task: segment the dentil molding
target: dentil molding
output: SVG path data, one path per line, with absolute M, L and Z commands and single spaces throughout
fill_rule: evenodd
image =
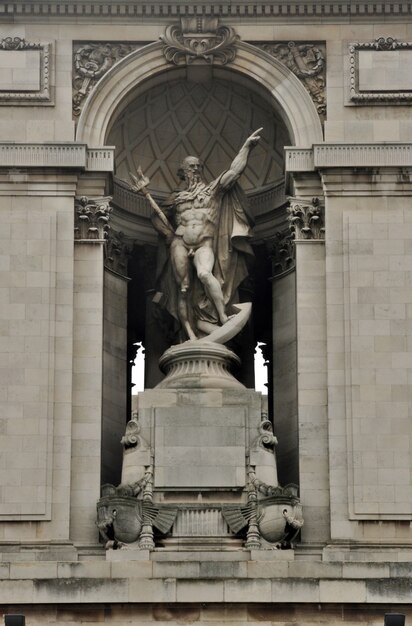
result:
M 89 21 L 105 20 L 126 22 L 134 18 L 139 20 L 143 18 L 167 18 L 185 16 L 207 15 L 235 17 L 242 19 L 275 17 L 278 21 L 304 21 L 309 18 L 321 21 L 327 18 L 333 20 L 368 21 L 378 18 L 402 19 L 412 14 L 411 3 L 402 2 L 375 2 L 375 0 L 356 0 L 349 2 L 341 2 L 341 0 L 313 0 L 309 3 L 303 0 L 297 0 L 286 2 L 279 0 L 275 1 L 253 2 L 249 0 L 239 0 L 234 2 L 223 0 L 217 4 L 198 2 L 185 2 L 162 0 L 152 0 L 138 3 L 134 0 L 120 0 L 116 2 L 105 0 L 79 2 L 75 0 L 14 0 L 0 3 L 0 21 L 53 18 L 57 21 L 61 19 L 75 20 L 82 19 Z

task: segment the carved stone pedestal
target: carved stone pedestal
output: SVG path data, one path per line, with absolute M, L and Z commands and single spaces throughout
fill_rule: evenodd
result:
M 231 368 L 240 364 L 239 358 L 231 351 L 224 346 L 218 343 L 203 341 L 187 341 L 182 344 L 172 346 L 162 356 L 159 362 L 161 369 L 166 372 L 166 378 L 156 387 L 167 389 L 215 388 L 222 389 L 246 389 L 231 373 Z
M 122 480 L 122 484 L 117 487 L 106 485 L 98 505 L 99 516 L 98 525 L 109 547 L 126 549 L 203 551 L 259 550 L 280 544 L 288 548 L 303 522 L 296 490 L 293 486 L 282 488 L 278 485 L 274 447 L 277 442 L 266 414 L 262 412 L 261 394 L 244 388 L 236 389 L 193 388 L 161 389 L 157 388 L 139 394 L 139 416 L 135 415 L 128 425 L 122 442 L 125 447 Z

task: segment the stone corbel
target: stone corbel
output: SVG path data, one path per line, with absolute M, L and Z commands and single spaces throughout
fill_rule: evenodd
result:
M 89 198 L 85 196 L 75 198 L 75 220 L 74 237 L 76 242 L 81 243 L 104 243 L 106 239 L 109 228 L 109 219 L 112 208 L 110 204 L 111 197 L 93 198 Z
M 200 62 L 201 63 L 224 65 L 234 60 L 236 53 L 236 44 L 238 37 L 232 28 L 224 25 L 219 25 L 217 17 L 198 16 L 181 18 L 180 24 L 171 25 L 166 28 L 165 33 L 161 38 L 164 44 L 163 52 L 167 62 L 177 65 L 187 65 Z
M 324 219 L 324 209 L 318 198 L 314 198 L 310 201 L 300 198 L 289 197 L 290 206 L 288 208 L 288 218 L 290 225 L 290 229 L 293 234 L 295 241 L 316 240 L 324 240 L 325 236 Z

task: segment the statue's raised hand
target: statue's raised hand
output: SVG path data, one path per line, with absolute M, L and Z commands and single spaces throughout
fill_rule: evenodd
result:
M 245 142 L 245 147 L 252 147 L 256 145 L 259 141 L 260 137 L 259 133 L 263 130 L 263 126 L 255 131 L 249 136 Z

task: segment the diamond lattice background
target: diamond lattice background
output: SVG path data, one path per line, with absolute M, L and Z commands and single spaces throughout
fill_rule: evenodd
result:
M 283 178 L 283 147 L 290 142 L 285 126 L 277 114 L 262 97 L 241 85 L 232 81 L 215 80 L 207 85 L 180 80 L 167 83 L 152 88 L 134 100 L 114 124 L 106 141 L 108 145 L 116 145 L 116 176 L 129 181 L 129 172 L 135 172 L 139 164 L 150 179 L 150 189 L 166 194 L 179 185 L 176 173 L 183 158 L 188 155 L 199 156 L 204 164 L 205 179 L 211 180 L 227 169 L 248 135 L 257 128 L 263 127 L 262 140 L 251 154 L 246 171 L 240 181 L 245 191 L 256 191 L 263 187 L 274 184 Z

